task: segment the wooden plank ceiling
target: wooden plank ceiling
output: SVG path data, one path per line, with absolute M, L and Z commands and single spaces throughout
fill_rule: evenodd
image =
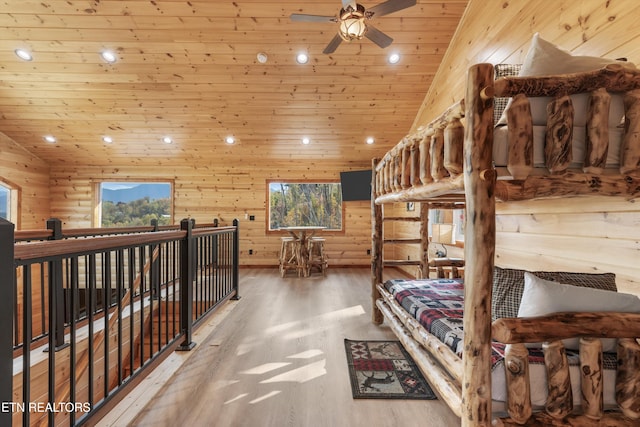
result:
M 337 15 L 341 6 L 340 0 L 324 1 L 285 0 L 281 1 L 251 0 L 223 1 L 145 0 L 0 0 L 0 131 L 52 165 L 91 165 L 95 166 L 187 164 L 214 164 L 254 157 L 269 159 L 309 159 L 364 165 L 397 143 L 409 130 L 467 4 L 467 0 L 420 0 L 411 8 L 373 19 L 372 23 L 395 40 L 384 50 L 366 39 L 340 45 L 334 54 L 325 55 L 321 52 L 337 32 L 337 23 L 291 22 L 290 13 Z M 118 61 L 109 65 L 98 54 L 106 48 L 115 52 Z M 22 47 L 33 53 L 32 61 L 20 61 L 13 51 Z M 297 64 L 295 55 L 305 51 L 311 58 L 306 65 Z M 402 55 L 399 63 L 391 66 L 386 59 L 392 51 Z M 256 59 L 259 52 L 267 53 L 268 60 L 264 65 Z M 232 146 L 225 143 L 226 136 L 234 136 L 238 142 Z M 58 142 L 49 144 L 42 137 L 54 135 Z M 166 135 L 174 139 L 172 145 L 161 142 Z M 372 146 L 364 142 L 369 135 L 376 139 Z M 113 138 L 112 144 L 103 142 L 104 135 Z M 362 2 L 367 8 L 381 1 Z M 303 136 L 310 139 L 308 146 L 301 143 Z

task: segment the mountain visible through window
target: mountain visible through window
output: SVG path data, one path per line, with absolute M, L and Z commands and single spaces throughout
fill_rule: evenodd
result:
M 170 183 L 154 182 L 106 182 L 100 184 L 101 218 L 101 227 L 117 227 L 146 226 L 150 225 L 152 219 L 158 220 L 158 225 L 167 225 L 172 224 L 172 189 Z

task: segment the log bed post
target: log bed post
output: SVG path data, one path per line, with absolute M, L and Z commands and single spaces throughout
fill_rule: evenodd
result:
M 421 278 L 429 278 L 429 258 L 428 254 L 429 246 L 428 231 L 430 203 L 426 202 L 422 202 L 420 205 L 420 261 L 420 270 Z
M 382 206 L 375 204 L 376 195 L 372 190 L 371 203 L 371 208 L 372 216 L 371 220 L 372 226 L 372 248 L 371 255 L 372 289 L 371 293 L 372 299 L 372 320 L 374 324 L 380 324 L 384 321 L 382 313 L 377 306 L 376 302 L 381 296 L 377 288 L 377 284 L 382 283 L 382 271 L 383 267 L 382 250 L 382 238 L 383 234 L 382 227 Z M 376 167 L 379 159 L 372 159 L 372 189 L 376 189 Z
M 464 315 L 463 326 L 465 331 L 463 357 L 462 408 L 461 426 L 466 427 L 490 426 L 491 410 L 491 299 L 495 246 L 495 188 L 496 174 L 492 166 L 493 138 L 493 98 L 481 94 L 486 93 L 493 93 L 493 68 L 491 64 L 476 64 L 469 69 L 465 100 L 467 125 L 465 130 L 464 151 L 464 179 L 466 198 L 465 256 Z

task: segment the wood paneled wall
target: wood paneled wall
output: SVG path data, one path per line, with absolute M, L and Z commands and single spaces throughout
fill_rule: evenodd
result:
M 337 163 L 329 168 L 324 162 L 320 168 L 311 164 L 286 161 L 261 165 L 254 159 L 229 168 L 211 167 L 203 168 L 181 167 L 135 167 L 101 168 L 85 167 L 68 169 L 51 168 L 51 213 L 62 220 L 66 227 L 90 227 L 93 215 L 94 183 L 103 180 L 172 180 L 174 184 L 174 219 L 177 224 L 183 218 L 190 217 L 201 223 L 210 223 L 217 217 L 222 225 L 231 225 L 234 218 L 240 219 L 240 265 L 265 266 L 277 266 L 281 234 L 266 233 L 266 179 L 298 180 L 331 179 L 340 180 L 339 172 L 349 168 L 343 164 Z M 345 202 L 344 234 L 326 234 L 326 248 L 330 266 L 370 265 L 370 257 L 367 252 L 371 245 L 370 201 Z M 367 165 L 349 166 L 355 170 L 370 167 Z M 246 220 L 244 214 L 256 216 L 254 221 Z M 254 254 L 249 255 L 250 248 Z
M 578 55 L 604 56 L 614 58 L 625 57 L 636 65 L 640 64 L 640 27 L 636 24 L 640 13 L 640 4 L 634 0 L 563 0 L 550 2 L 546 0 L 471 0 L 439 70 L 413 125 L 414 129 L 427 122 L 464 96 L 467 66 L 477 62 L 504 63 L 521 63 L 527 52 L 532 35 L 537 31 L 544 38 Z M 640 206 L 633 201 L 602 198 L 565 199 L 498 204 L 496 265 L 515 268 L 580 271 L 611 271 L 616 273 L 619 290 L 640 294 Z
M 42 160 L 31 154 L 4 134 L 0 133 L 0 180 L 8 184 L 13 188 L 17 188 L 20 193 L 18 204 L 18 210 L 19 220 L 14 222 L 18 228 L 26 229 L 45 228 L 45 222 L 49 215 L 50 210 L 49 199 L 49 166 Z

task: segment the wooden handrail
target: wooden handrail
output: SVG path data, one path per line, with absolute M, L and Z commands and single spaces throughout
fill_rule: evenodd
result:
M 492 338 L 502 343 L 509 344 L 528 342 L 537 342 L 559 340 L 580 336 L 618 338 L 635 338 L 640 337 L 640 314 L 628 313 L 600 312 L 568 312 L 564 313 L 555 313 L 550 315 L 524 318 L 502 318 L 495 320 L 492 324 Z
M 509 97 L 521 93 L 531 97 L 566 95 L 591 92 L 605 86 L 610 92 L 624 92 L 640 88 L 640 70 L 632 69 L 620 64 L 610 64 L 601 69 L 587 72 L 566 74 L 558 76 L 514 77 L 504 77 L 495 81 L 494 86 L 495 97 Z
M 176 240 L 184 238 L 187 232 L 178 230 L 179 231 L 170 231 L 129 235 L 123 236 L 112 236 L 96 237 L 92 239 L 70 239 L 35 242 L 15 246 L 14 259 L 24 261 L 32 260 L 40 258 L 65 255 L 83 254 L 124 247 L 157 243 L 169 240 Z

